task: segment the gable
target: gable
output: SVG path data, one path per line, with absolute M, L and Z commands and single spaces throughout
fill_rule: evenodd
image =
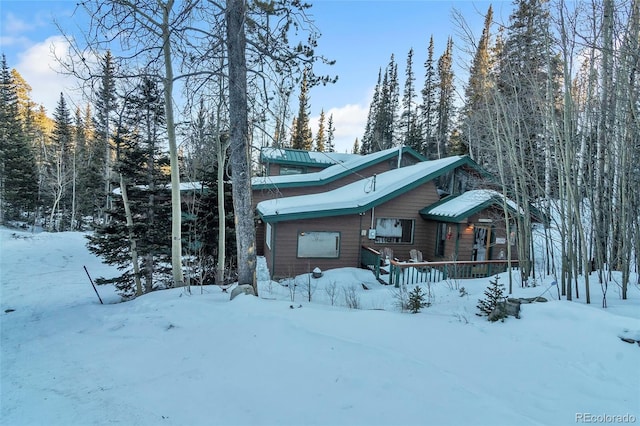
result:
M 469 191 L 457 196 L 450 196 L 421 210 L 420 214 L 424 219 L 442 222 L 461 222 L 478 212 L 483 210 L 491 206 L 503 207 L 504 198 L 503 195 L 494 190 L 482 189 Z M 522 212 L 513 201 L 506 199 L 507 208 L 513 213 Z

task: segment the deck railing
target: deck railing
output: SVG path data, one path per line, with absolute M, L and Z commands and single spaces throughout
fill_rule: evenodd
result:
M 389 284 L 397 287 L 401 284 L 410 284 L 426 282 L 435 282 L 452 279 L 463 279 L 487 277 L 506 271 L 509 266 L 509 261 L 505 260 L 471 261 L 427 262 L 403 262 L 392 260 L 389 263 Z M 510 263 L 512 268 L 518 268 L 518 261 L 512 260 Z
M 362 267 L 370 269 L 374 272 L 376 279 L 379 279 L 380 275 L 380 268 L 382 256 L 381 252 L 369 247 L 363 246 L 361 248 L 361 258 L 360 262 Z

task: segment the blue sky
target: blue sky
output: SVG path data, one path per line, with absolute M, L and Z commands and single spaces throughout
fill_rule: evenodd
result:
M 323 108 L 327 116 L 333 113 L 337 148 L 341 153 L 350 150 L 356 137 L 361 138 L 363 132 L 372 92 L 377 80 L 378 70 L 388 65 L 391 54 L 395 54 L 400 80 L 404 84 L 407 53 L 414 48 L 413 67 L 417 89 L 421 89 L 429 37 L 434 36 L 436 60 L 442 53 L 448 37 L 453 36 L 456 60 L 456 76 L 462 84 L 466 79 L 464 68 L 468 65 L 462 48 L 466 44 L 460 36 L 460 30 L 452 18 L 452 9 L 457 8 L 465 18 L 476 40 L 482 31 L 483 15 L 492 2 L 496 20 L 503 21 L 507 19 L 512 7 L 511 1 L 503 1 L 359 0 L 317 0 L 312 2 L 311 15 L 322 34 L 317 52 L 337 62 L 325 72 L 339 77 L 337 84 L 312 89 L 310 93 L 310 111 L 313 125 Z M 52 112 L 62 90 L 68 100 L 83 104 L 72 80 L 55 73 L 56 65 L 51 56 L 52 47 L 59 52 L 65 51 L 65 43 L 53 22 L 55 19 L 66 30 L 72 33 L 82 26 L 83 13 L 72 17 L 76 1 L 47 1 L 1 0 L 0 5 L 0 50 L 6 55 L 9 68 L 16 68 L 32 87 L 32 98 Z M 291 107 L 295 111 L 298 105 L 296 96 Z

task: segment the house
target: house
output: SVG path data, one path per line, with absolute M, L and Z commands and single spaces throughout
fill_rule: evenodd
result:
M 457 156 L 431 161 L 413 161 L 401 168 L 400 149 L 396 148 L 396 166 L 374 174 L 348 173 L 349 178 L 331 180 L 328 170 L 335 167 L 346 168 L 348 162 L 332 166 L 322 171 L 323 175 L 278 177 L 277 181 L 270 181 L 279 196 L 257 202 L 256 211 L 264 231 L 259 236 L 264 242 L 262 249 L 273 278 L 290 276 L 312 271 L 316 267 L 326 269 L 361 265 L 362 251 L 365 247 L 380 251 L 392 252 L 395 258 L 409 260 L 414 252 L 420 251 L 426 261 L 449 260 L 478 260 L 503 259 L 507 252 L 507 244 L 513 244 L 513 235 L 507 236 L 503 206 L 505 202 L 499 193 L 486 189 L 485 174 L 480 167 L 467 156 Z M 269 184 L 265 181 L 255 181 L 254 193 L 263 185 Z M 507 202 L 509 213 L 517 211 L 513 203 Z M 362 156 L 359 162 L 366 162 L 368 156 Z
M 426 159 L 414 150 L 408 147 L 397 147 L 366 155 L 356 155 L 350 154 L 346 160 L 315 172 L 296 174 L 256 177 L 252 178 L 252 196 L 254 207 L 262 201 L 279 198 L 320 193 L 341 187 L 353 182 L 398 168 L 416 164 Z M 262 221 L 258 220 L 256 227 L 257 255 L 264 255 L 264 237 L 265 227 Z M 299 153 L 295 150 L 275 150 L 287 153 L 293 151 Z M 266 151 L 270 153 L 269 159 L 273 157 L 273 151 Z M 312 154 L 333 154 L 335 153 L 308 153 Z M 260 159 L 264 160 L 265 156 L 261 154 Z M 262 150 L 264 154 L 266 148 Z

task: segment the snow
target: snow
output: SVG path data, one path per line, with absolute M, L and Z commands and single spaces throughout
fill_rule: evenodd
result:
M 1 422 L 7 425 L 386 425 L 567 425 L 598 416 L 623 416 L 637 423 L 640 413 L 640 346 L 620 341 L 620 336 L 640 338 L 640 289 L 632 284 L 627 301 L 620 300 L 616 285 L 609 285 L 608 309 L 600 308 L 600 285 L 592 284 L 593 304 L 553 300 L 558 294 L 549 277 L 538 281 L 543 285 L 525 289 L 515 286 L 513 295 L 531 297 L 543 294 L 551 301 L 522 305 L 522 318 L 493 323 L 475 315 L 477 301 L 487 286 L 489 279 L 445 281 L 422 286 L 433 293 L 433 304 L 417 314 L 402 313 L 396 306 L 395 289 L 379 284 L 369 271 L 352 268 L 325 270 L 318 280 L 302 275 L 280 283 L 269 281 L 262 258 L 259 266 L 260 297 L 240 295 L 232 301 L 217 287 L 163 290 L 122 303 L 109 286 L 97 289 L 105 303 L 101 305 L 82 266 L 95 278 L 116 273 L 86 250 L 83 233 L 31 233 L 0 228 L 1 267 Z M 346 308 L 343 288 L 357 297 L 361 309 Z M 335 284 L 333 303 L 330 293 Z
M 415 182 L 421 180 L 426 180 L 428 176 L 460 160 L 462 156 L 453 156 L 437 160 L 421 162 L 413 165 L 395 169 L 367 178 L 357 181 L 323 193 L 286 197 L 262 201 L 257 205 L 257 209 L 264 219 L 273 216 L 302 213 L 319 212 L 325 214 L 338 215 L 343 214 L 339 210 L 348 209 L 355 209 L 369 205 L 404 188 L 409 187 Z
M 385 157 L 394 152 L 398 152 L 402 147 L 395 147 L 361 156 L 357 155 L 341 163 L 330 166 L 318 172 L 288 175 L 284 175 L 257 177 L 252 177 L 252 186 L 263 185 L 299 184 L 303 183 L 308 184 L 318 183 L 340 175 L 346 172 L 357 172 L 360 167 Z M 309 155 L 314 154 L 310 150 Z
M 451 217 L 456 217 L 485 203 L 493 199 L 501 206 L 501 202 L 503 195 L 496 191 L 485 189 L 473 190 L 467 191 L 460 195 L 452 197 L 440 204 L 428 210 L 426 213 L 432 215 Z M 507 199 L 507 203 L 513 210 L 522 212 L 522 210 L 517 208 L 517 204 L 511 200 Z
M 353 154 L 333 152 L 300 151 L 304 155 L 308 155 L 309 159 L 315 163 L 326 164 L 332 164 L 341 163 L 355 158 L 361 156 L 358 154 Z M 263 157 L 271 159 L 288 160 L 287 154 L 291 150 L 265 147 L 267 148 L 262 148 L 261 153 Z

